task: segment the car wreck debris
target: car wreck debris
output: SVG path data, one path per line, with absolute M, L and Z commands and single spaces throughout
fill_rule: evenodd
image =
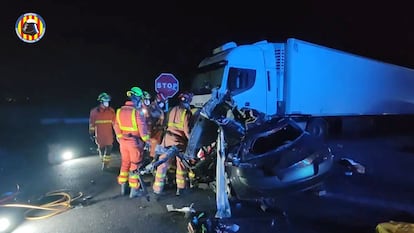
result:
M 194 208 L 193 207 L 194 203 L 193 202 L 190 206 L 186 206 L 181 208 L 173 208 L 175 207 L 171 204 L 167 204 L 166 207 L 168 212 L 179 212 L 184 213 L 184 217 L 186 218 L 190 217 L 190 215 L 196 212 Z
M 225 150 L 224 133 L 222 128 L 220 126 L 217 141 L 218 149 L 217 147 L 217 152 L 216 175 L 216 185 L 217 183 L 216 192 L 216 199 L 217 211 L 215 217 L 218 218 L 227 218 L 231 217 L 231 210 L 228 196 L 226 191 L 226 187 L 225 162 Z
M 203 107 L 194 114 L 194 121 L 187 147 L 185 151 L 181 153 L 176 147 L 163 148 L 159 146 L 155 149 L 157 154 L 167 154 L 166 159 L 162 160 L 156 160 L 145 167 L 142 172 L 147 173 L 153 171 L 158 165 L 175 156 L 179 157 L 183 163 L 192 173 L 191 182 L 195 186 L 205 183 L 216 192 L 217 218 L 226 218 L 231 216 L 229 199 L 252 201 L 267 199 L 272 199 L 295 192 L 308 190 L 322 183 L 329 174 L 333 164 L 334 157 L 330 148 L 320 139 L 311 135 L 290 118 L 283 117 L 267 119 L 264 114 L 254 109 L 244 107 L 240 109 L 234 104 L 233 98 L 230 92 L 220 93 L 215 89 L 210 99 Z
M 195 115 L 194 124 L 185 154 L 186 157 L 199 161 L 195 169 L 196 179 L 200 178 L 205 182 L 215 182 L 216 171 L 210 171 L 210 164 L 216 164 L 218 158 L 214 159 L 216 153 L 219 148 L 218 143 L 208 156 L 204 147 L 215 144 L 218 133 L 223 132 L 224 143 L 225 169 L 225 179 L 229 180 L 226 190 L 227 194 L 240 200 L 250 200 L 254 201 L 269 197 L 274 198 L 280 195 L 284 195 L 294 192 L 308 189 L 322 183 L 332 167 L 334 157 L 330 148 L 319 139 L 314 137 L 304 130 L 292 119 L 284 117 L 267 119 L 264 114 L 254 109 L 244 107 L 240 109 L 234 105 L 233 97 L 230 92 L 220 93 L 214 88 L 210 100 Z M 197 159 L 201 149 L 204 153 L 203 162 Z M 208 180 L 204 178 L 210 176 L 214 179 Z
M 187 227 L 187 232 L 190 233 L 224 233 L 235 233 L 239 231 L 241 227 L 237 224 L 232 223 L 224 222 L 221 220 L 216 218 L 212 218 L 208 216 L 203 212 L 199 212 L 201 213 L 195 213 L 190 222 L 188 222 Z
M 345 173 L 345 175 L 352 175 L 354 171 L 360 174 L 365 174 L 365 166 L 357 162 L 352 159 L 348 158 L 341 158 L 339 161 L 339 163 L 347 168 L 347 170 Z

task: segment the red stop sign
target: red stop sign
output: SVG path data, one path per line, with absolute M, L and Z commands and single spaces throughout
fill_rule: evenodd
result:
M 162 93 L 166 98 L 170 98 L 174 96 L 179 90 L 179 82 L 172 73 L 161 73 L 155 80 L 155 91 L 158 93 Z

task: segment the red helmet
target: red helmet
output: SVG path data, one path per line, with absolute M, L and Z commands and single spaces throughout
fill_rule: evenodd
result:
M 159 102 L 165 102 L 167 100 L 163 94 L 161 93 L 157 93 L 156 97 L 156 101 Z
M 189 103 L 192 101 L 193 94 L 191 93 L 183 92 L 185 93 L 181 93 L 178 97 L 178 98 L 180 102 Z

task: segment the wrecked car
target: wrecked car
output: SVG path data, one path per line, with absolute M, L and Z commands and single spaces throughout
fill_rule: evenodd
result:
M 223 94 L 213 92 L 212 97 L 194 116 L 194 123 L 188 145 L 184 155 L 187 166 L 195 173 L 194 183 L 215 182 L 216 166 L 215 167 L 216 156 L 215 144 L 219 126 L 224 131 L 226 159 L 225 167 L 229 196 L 235 197 L 240 200 L 259 200 L 265 198 L 273 198 L 295 192 L 308 190 L 320 186 L 332 167 L 334 157 L 329 147 L 320 140 L 312 136 L 301 128 L 291 118 L 265 119 L 264 115 L 253 109 L 239 109 L 235 106 L 229 93 Z

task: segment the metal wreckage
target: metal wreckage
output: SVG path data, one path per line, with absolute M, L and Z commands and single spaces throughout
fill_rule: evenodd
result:
M 160 146 L 156 147 L 157 154 L 165 153 L 169 155 L 164 159 L 148 164 L 142 172 L 149 172 L 171 157 L 177 156 L 182 159 L 186 167 L 192 171 L 191 184 L 196 185 L 202 183 L 206 183 L 216 191 L 217 212 L 216 217 L 230 217 L 231 213 L 228 201 L 229 198 L 235 198 L 239 200 L 270 202 L 277 197 L 295 192 L 307 190 L 320 186 L 329 172 L 333 165 L 334 156 L 328 146 L 321 140 L 312 136 L 301 128 L 291 118 L 281 118 L 265 119 L 264 115 L 254 109 L 244 108 L 240 109 L 235 105 L 230 93 L 220 93 L 214 89 L 211 99 L 199 110 L 195 114 L 190 138 L 186 150 L 182 153 L 176 147 L 164 148 Z

